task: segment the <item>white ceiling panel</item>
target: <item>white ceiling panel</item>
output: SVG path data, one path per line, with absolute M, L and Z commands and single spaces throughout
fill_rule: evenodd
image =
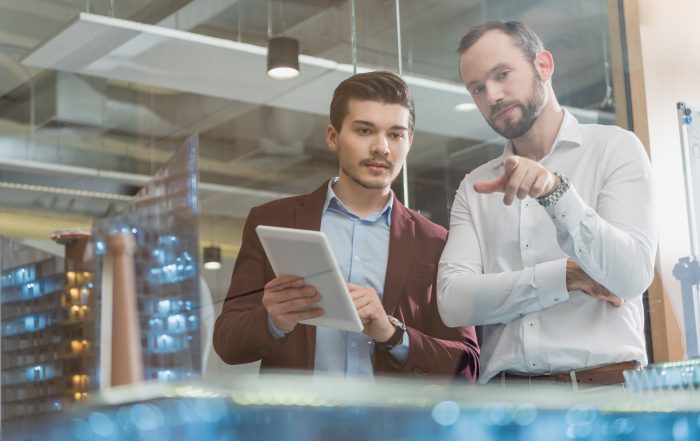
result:
M 352 74 L 352 66 L 316 57 L 300 55 L 301 74 L 295 79 L 283 81 L 270 79 L 266 74 L 266 48 L 203 35 L 113 18 L 83 13 L 63 31 L 40 46 L 22 61 L 26 65 L 169 88 L 181 91 L 319 114 L 327 114 L 330 100 L 329 91 L 345 78 Z M 405 76 L 413 92 L 417 107 L 417 129 L 446 136 L 485 139 L 492 135 L 480 116 L 443 111 L 469 99 L 463 86 Z

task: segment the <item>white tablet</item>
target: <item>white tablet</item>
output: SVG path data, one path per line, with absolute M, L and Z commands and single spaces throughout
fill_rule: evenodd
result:
M 326 237 L 322 232 L 307 230 L 266 226 L 260 225 L 256 230 L 273 270 L 277 276 L 284 274 L 295 275 L 303 278 L 307 284 L 314 286 L 321 295 L 320 303 L 313 305 L 322 308 L 324 312 L 322 316 L 300 322 L 305 324 L 333 328 L 355 332 L 362 332 L 363 326 L 348 289 Z

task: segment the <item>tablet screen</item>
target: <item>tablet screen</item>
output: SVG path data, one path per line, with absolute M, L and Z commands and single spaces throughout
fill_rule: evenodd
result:
M 320 302 L 314 305 L 322 308 L 325 312 L 322 316 L 300 322 L 306 324 L 327 327 L 356 332 L 361 332 L 363 327 L 337 263 L 325 235 L 321 232 L 317 231 L 265 226 L 258 226 L 256 230 L 273 270 L 277 276 L 284 274 L 294 275 L 304 278 L 306 283 L 315 287 L 321 296 Z

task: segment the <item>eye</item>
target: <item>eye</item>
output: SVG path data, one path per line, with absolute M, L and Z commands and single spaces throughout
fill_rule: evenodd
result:
M 484 86 L 482 85 L 476 85 L 478 86 L 474 86 L 471 91 L 471 95 L 474 96 L 478 95 L 483 92 L 484 88 Z
M 506 79 L 510 71 L 501 71 L 496 74 L 496 79 L 498 80 L 502 80 Z
M 404 138 L 404 133 L 402 132 L 393 132 L 395 133 L 391 133 L 390 136 L 393 140 L 400 140 Z
M 361 127 L 356 129 L 356 132 L 361 135 L 369 135 L 371 132 L 372 131 L 368 128 L 364 127 Z

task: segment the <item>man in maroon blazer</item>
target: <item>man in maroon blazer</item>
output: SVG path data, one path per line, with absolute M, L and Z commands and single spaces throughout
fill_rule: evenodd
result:
M 326 138 L 329 148 L 339 154 L 339 175 L 309 194 L 277 200 L 252 209 L 246 223 L 228 294 L 214 331 L 214 348 L 224 362 L 231 364 L 246 363 L 261 360 L 261 369 L 293 369 L 371 378 L 374 374 L 393 374 L 459 376 L 474 382 L 479 371 L 479 351 L 473 327 L 448 328 L 441 321 L 436 304 L 435 287 L 436 266 L 447 236 L 446 230 L 403 206 L 389 189 L 404 163 L 412 141 L 415 117 L 414 105 L 407 85 L 396 75 L 386 72 L 372 72 L 352 76 L 341 83 L 334 92 Z M 275 276 L 255 232 L 258 224 L 324 231 L 346 280 L 364 327 L 362 334 L 305 325 L 298 322 L 324 314 L 322 310 L 312 307 L 324 295 L 295 275 Z

